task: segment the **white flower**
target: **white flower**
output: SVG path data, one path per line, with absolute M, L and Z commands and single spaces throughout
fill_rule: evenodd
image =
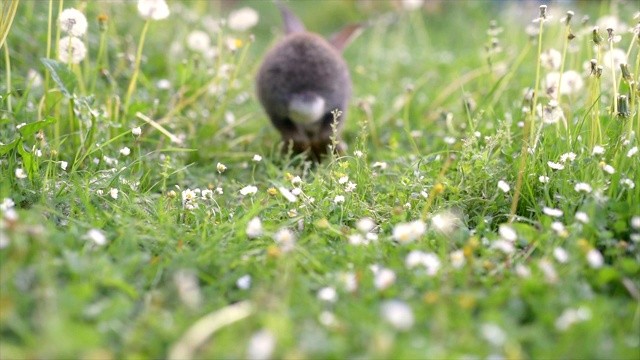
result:
M 444 211 L 438 213 L 432 217 L 431 221 L 432 227 L 442 233 L 446 234 L 451 232 L 455 229 L 457 217 L 450 212 Z
M 96 189 L 96 193 L 98 196 L 102 196 L 104 193 L 104 191 L 102 189 L 98 189 L 97 191 Z
M 572 152 L 569 152 L 562 155 L 561 154 L 560 160 L 561 162 L 566 163 L 568 159 L 571 163 L 572 162 L 576 159 L 577 155 L 576 154 Z
M 302 190 L 300 188 L 296 187 L 297 188 L 292 189 L 291 192 L 293 195 L 298 196 L 301 194 L 302 194 Z
M 229 14 L 228 21 L 228 25 L 230 29 L 237 31 L 244 31 L 249 29 L 253 27 L 258 23 L 259 17 L 257 11 L 249 7 L 245 7 L 240 9 L 233 11 Z
M 417 239 L 425 233 L 426 229 L 426 225 L 422 220 L 418 220 L 408 223 L 403 223 L 396 225 L 393 229 L 392 235 L 395 240 L 401 243 L 406 243 L 411 242 Z
M 566 250 L 560 247 L 556 247 L 553 251 L 553 254 L 556 260 L 561 263 L 567 263 L 569 256 Z
M 85 58 L 87 50 L 83 42 L 79 39 L 75 37 L 65 37 L 60 39 L 59 46 L 59 60 L 64 63 L 78 64 Z
M 188 189 L 181 191 L 181 195 L 183 203 L 189 203 L 196 200 L 197 196 L 196 192 L 192 190 Z
M 38 157 L 42 157 L 43 154 L 41 150 L 40 149 L 36 149 L 34 152 L 34 154 Z
M 3 212 L 3 217 L 5 221 L 9 223 L 13 223 L 17 222 L 19 217 L 17 212 L 14 208 L 10 208 Z M 5 247 L 8 246 L 8 238 L 7 240 L 3 242 L 2 236 L 7 236 L 2 232 L 0 232 L 0 249 Z
M 562 164 L 549 161 L 547 163 L 549 167 L 555 170 L 560 170 L 564 169 L 564 165 Z
M 640 216 L 633 216 L 630 221 L 630 224 L 632 228 L 637 230 L 640 229 Z
M 411 329 L 415 322 L 412 308 L 404 302 L 399 300 L 388 300 L 381 304 L 381 317 L 392 326 L 398 330 L 405 331 Z
M 575 219 L 585 224 L 589 223 L 590 219 L 588 215 L 585 212 L 579 211 L 575 213 Z
M 496 346 L 500 346 L 504 344 L 507 338 L 506 333 L 498 325 L 491 323 L 486 323 L 481 325 L 481 331 L 484 338 L 491 343 Z
M 558 209 L 547 207 L 543 207 L 543 213 L 546 215 L 553 217 L 560 217 L 563 215 L 563 211 Z
M 444 139 L 443 139 L 445 143 L 451 145 L 455 144 L 456 140 L 454 137 L 446 136 L 445 135 Z
M 245 196 L 249 194 L 255 194 L 257 191 L 257 187 L 255 186 L 250 185 L 245 187 L 240 190 L 241 195 Z
M 141 135 L 142 131 L 140 127 L 136 127 L 132 129 L 132 135 L 135 137 L 137 137 Z
M 376 225 L 374 221 L 368 217 L 364 217 L 364 218 L 359 219 L 356 224 L 356 228 L 360 231 L 364 233 L 371 232 L 369 231 L 373 230 Z
M 498 188 L 504 192 L 506 193 L 510 191 L 510 187 L 509 184 L 502 180 L 501 179 L 498 183 Z
M 86 236 L 88 239 L 92 241 L 97 245 L 101 246 L 106 244 L 107 243 L 107 239 L 103 232 L 97 229 L 91 229 L 87 232 Z
M 68 162 L 66 161 L 61 161 L 60 164 L 61 169 L 66 171 L 66 170 L 68 166 Z
M 138 11 L 140 15 L 143 19 L 150 20 L 161 20 L 166 18 L 170 15 L 170 11 L 168 6 L 164 0 L 138 0 Z
M 339 204 L 339 203 L 343 203 L 345 201 L 345 197 L 341 195 L 337 195 L 334 199 L 334 203 Z
M 125 147 L 121 149 L 120 149 L 119 153 L 124 156 L 126 156 L 130 155 L 131 151 L 130 148 L 126 147 Z
M 615 170 L 611 165 L 603 163 L 601 164 L 603 171 L 604 171 L 610 174 L 614 174 L 615 172 Z
M 249 341 L 246 358 L 249 360 L 266 360 L 270 359 L 272 354 L 275 349 L 276 345 L 276 339 L 274 335 L 270 332 L 266 330 L 262 330 L 253 334 Z
M 27 175 L 22 168 L 16 168 L 15 171 L 15 176 L 19 179 L 23 179 L 27 178 Z
M 319 299 L 326 302 L 334 303 L 338 300 L 338 295 L 336 291 L 333 287 L 325 287 L 321 289 L 320 289 L 317 294 L 318 299 Z
M 559 69 L 561 64 L 562 56 L 560 52 L 554 49 L 549 49 L 540 54 L 540 60 L 541 66 L 547 69 L 551 70 L 555 70 Z
M 593 249 L 586 254 L 586 258 L 590 266 L 595 269 L 598 269 L 602 267 L 604 263 L 604 259 L 602 255 L 599 250 Z
M 590 184 L 584 183 L 580 182 L 582 183 L 577 183 L 574 188 L 575 191 L 580 192 L 591 193 L 593 189 L 592 188 Z
M 110 188 L 109 193 L 109 194 L 113 199 L 117 199 L 119 194 L 119 190 L 115 188 Z
M 3 212 L 13 208 L 15 206 L 15 202 L 10 198 L 4 198 L 2 203 L 0 205 L 0 210 L 3 211 Z
M 563 224 L 561 222 L 555 221 L 550 225 L 551 229 L 555 231 L 556 233 L 561 234 L 565 232 L 565 228 Z
M 553 283 L 557 282 L 558 278 L 557 272 L 556 272 L 555 268 L 551 262 L 545 259 L 541 259 L 538 263 L 538 266 L 540 270 L 544 273 L 546 281 L 549 283 Z
M 385 162 L 376 162 L 371 166 L 373 167 L 377 167 L 381 169 L 381 170 L 385 170 L 387 167 L 387 163 Z
M 497 249 L 508 255 L 509 254 L 513 253 L 515 250 L 515 248 L 512 242 L 500 239 L 493 242 L 492 247 L 493 248 Z
M 355 150 L 357 151 L 354 151 L 354 155 L 359 158 L 363 156 L 363 152 L 359 150 Z
M 280 247 L 283 252 L 288 252 L 293 250 L 296 240 L 294 234 L 289 230 L 285 228 L 281 228 L 273 237 L 276 243 L 278 243 Z
M 67 32 L 71 36 L 79 37 L 85 34 L 88 26 L 87 19 L 83 13 L 73 8 L 69 8 L 61 12 L 58 19 L 62 31 Z
M 588 320 L 591 318 L 591 311 L 587 308 L 582 306 L 576 310 L 574 309 L 567 309 L 556 319 L 555 326 L 558 330 L 565 331 L 572 325 L 576 323 Z
M 635 188 L 635 184 L 631 179 L 625 178 L 623 179 L 621 179 L 620 182 L 621 184 L 626 186 L 630 189 L 634 189 Z
M 167 90 L 171 88 L 171 82 L 167 79 L 159 79 L 156 84 L 157 88 L 163 90 Z
M 179 297 L 183 304 L 192 309 L 197 309 L 202 302 L 202 297 L 198 277 L 196 272 L 190 269 L 180 269 L 174 273 L 173 280 L 178 293 Z
M 592 151 L 592 155 L 601 155 L 605 153 L 605 148 L 599 145 L 595 145 Z
M 548 183 L 550 179 L 548 176 L 540 175 L 542 176 L 538 176 L 540 177 L 538 178 L 541 183 Z
M 465 259 L 464 252 L 463 250 L 458 250 L 451 253 L 450 254 L 450 260 L 453 267 L 457 269 L 461 268 L 465 263 Z
M 198 30 L 194 30 L 188 34 L 186 40 L 187 46 L 190 50 L 202 53 L 206 52 L 210 48 L 210 44 L 211 40 L 209 36 L 206 32 Z
M 522 278 L 528 278 L 531 274 L 531 272 L 529 268 L 522 264 L 517 264 L 515 268 L 515 271 L 518 276 Z
M 282 195 L 290 202 L 295 202 L 297 201 L 297 197 L 290 191 L 284 187 L 279 187 L 279 190 Z
M 218 172 L 220 173 L 224 172 L 227 168 L 225 165 L 219 162 L 218 162 L 216 167 Z
M 627 157 L 631 157 L 637 153 L 638 151 L 638 146 L 634 146 L 634 147 L 630 149 L 627 153 Z
M 249 221 L 247 225 L 246 233 L 249 238 L 256 238 L 262 235 L 263 230 L 262 229 L 262 224 L 260 218 L 256 217 L 255 217 Z
M 318 321 L 323 325 L 328 327 L 332 326 L 336 324 L 336 319 L 335 315 L 331 312 L 326 310 L 321 312 L 318 318 Z
M 261 156 L 257 154 L 255 154 L 252 159 L 252 161 L 256 162 L 260 162 L 262 160 L 262 156 Z
M 358 185 L 352 182 L 350 180 L 345 188 L 346 193 L 347 192 L 353 192 L 356 188 L 357 186 Z
M 344 177 L 340 177 L 338 181 L 340 183 L 338 184 L 343 184 L 348 183 L 346 182 L 350 179 L 349 178 L 348 176 L 342 176 Z
M 512 227 L 508 225 L 500 225 L 499 228 L 498 232 L 501 238 L 505 240 L 510 242 L 514 242 L 518 239 L 518 235 Z
M 37 88 L 43 85 L 43 79 L 42 77 L 38 71 L 34 69 L 29 69 L 26 78 L 27 86 L 31 85 L 33 88 Z
M 224 194 L 223 193 L 223 189 L 221 187 L 217 187 L 215 190 L 216 193 L 220 195 Z
M 386 268 L 381 268 L 374 272 L 374 285 L 376 289 L 380 290 L 384 290 L 393 285 L 396 279 L 396 275 L 394 271 L 390 269 Z
M 23 127 L 26 126 L 26 122 L 23 122 L 21 123 L 17 125 L 16 124 L 16 129 L 18 129 L 18 130 Z
M 410 11 L 420 9 L 423 5 L 425 0 L 401 0 L 401 4 L 404 9 Z
M 247 274 L 237 279 L 236 284 L 237 287 L 242 290 L 247 290 L 250 288 L 251 284 L 251 279 L 252 281 L 251 275 Z
M 356 246 L 369 244 L 368 243 L 368 241 L 362 234 L 356 233 L 355 234 L 351 234 L 348 238 L 349 244 Z
M 297 176 L 291 179 L 291 181 L 292 185 L 301 184 L 302 182 L 302 178 L 301 180 L 300 176 Z
M 410 269 L 411 269 L 417 266 L 423 266 L 429 276 L 433 276 L 437 274 L 442 264 L 436 254 L 431 253 L 427 253 L 417 250 L 412 250 L 407 256 L 405 260 L 405 265 Z
M 356 274 L 352 272 L 345 272 L 340 275 L 339 279 L 342 283 L 343 284 L 346 291 L 350 292 L 354 292 L 357 290 L 358 286 L 358 280 Z

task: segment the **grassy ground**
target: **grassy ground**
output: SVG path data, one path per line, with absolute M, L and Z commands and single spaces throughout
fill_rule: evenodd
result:
M 228 12 L 212 1 L 172 2 L 168 19 L 150 22 L 138 57 L 144 24 L 131 2 L 67 2 L 22 1 L 1 56 L 0 177 L 0 353 L 0 358 L 241 358 L 637 358 L 640 354 L 640 206 L 637 75 L 624 79 L 608 48 L 620 49 L 632 73 L 640 74 L 637 29 L 633 3 L 550 5 L 546 22 L 531 22 L 540 16 L 537 5 L 453 1 L 432 12 L 401 11 L 384 2 L 296 2 L 289 5 L 312 29 L 329 34 L 348 22 L 371 20 L 371 24 L 344 54 L 352 71 L 355 93 L 344 130 L 348 156 L 328 159 L 318 166 L 278 153 L 279 137 L 262 112 L 253 93 L 253 79 L 261 56 L 280 34 L 277 10 L 267 1 L 234 3 L 231 8 L 249 6 L 259 11 L 260 21 L 252 30 L 212 29 Z M 84 61 L 72 66 L 57 62 L 58 8 L 78 7 L 90 19 L 87 34 L 80 37 L 89 51 Z M 194 30 L 205 30 L 211 38 L 208 55 L 189 49 L 186 38 Z M 576 12 L 569 29 L 576 37 L 567 44 L 568 27 L 560 20 L 569 9 Z M 601 45 L 594 46 L 592 30 L 604 15 L 614 16 L 600 25 Z M 589 72 L 593 57 L 602 68 L 601 77 Z M 609 42 L 608 23 L 622 39 Z

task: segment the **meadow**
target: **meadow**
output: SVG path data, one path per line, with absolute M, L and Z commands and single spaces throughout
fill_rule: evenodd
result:
M 164 1 L 70 1 L 2 0 L 0 36 L 0 359 L 228 358 L 233 359 L 381 358 L 516 359 L 553 358 L 639 359 L 640 355 L 640 114 L 640 9 L 633 1 L 540 3 L 536 2 L 292 1 L 285 3 L 313 31 L 328 35 L 350 22 L 368 23 L 344 53 L 355 88 L 341 138 L 348 147 L 344 155 L 330 155 L 318 164 L 280 149 L 280 137 L 255 99 L 254 78 L 264 52 L 283 35 L 277 7 L 269 1 Z

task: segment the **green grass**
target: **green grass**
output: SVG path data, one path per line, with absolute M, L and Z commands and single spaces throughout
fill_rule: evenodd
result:
M 241 358 L 256 354 L 276 358 L 637 358 L 640 353 L 640 166 L 637 135 L 640 131 L 637 84 L 622 79 L 620 68 L 609 68 L 607 32 L 599 50 L 593 46 L 591 30 L 601 16 L 614 15 L 630 29 L 636 25 L 633 4 L 575 4 L 575 9 L 550 5 L 551 20 L 538 26 L 538 7 L 494 2 L 445 3 L 436 13 L 399 11 L 386 2 L 296 2 L 288 5 L 313 29 L 327 35 L 349 22 L 368 20 L 372 23 L 344 53 L 353 75 L 354 93 L 343 134 L 348 155 L 315 164 L 279 153 L 279 134 L 272 128 L 254 96 L 253 80 L 262 55 L 280 36 L 278 12 L 269 1 L 243 1 L 232 6 L 258 9 L 261 21 L 249 31 L 213 31 L 204 25 L 228 16 L 215 1 L 172 2 L 169 19 L 149 22 L 134 92 L 125 106 L 144 23 L 132 2 L 65 2 L 61 8 L 76 7 L 88 16 L 89 30 L 82 38 L 89 51 L 82 63 L 71 66 L 56 61 L 58 3 L 22 1 L 0 56 L 0 200 L 5 199 L 0 222 L 0 359 L 43 358 Z M 575 11 L 562 71 L 578 71 L 584 86 L 557 99 L 566 120 L 547 125 L 530 111 L 534 104 L 549 107 L 547 74 L 560 71 L 538 66 L 539 50 L 563 52 L 568 27 L 559 21 L 569 9 Z M 193 30 L 206 30 L 220 53 L 213 60 L 187 48 L 186 37 Z M 640 74 L 638 34 L 616 30 L 631 73 Z M 372 218 L 376 240 L 354 246 L 359 219 Z M 246 227 L 255 216 L 262 220 L 262 235 L 250 238 Z M 604 66 L 600 79 L 582 67 L 594 57 Z M 613 113 L 618 94 L 627 95 L 629 114 Z M 415 226 L 401 237 L 402 224 L 425 221 L 425 232 Z M 424 253 L 416 267 L 406 264 L 413 250 Z M 288 202 L 280 188 L 300 191 L 295 202 Z M 108 29 L 102 33 L 95 18 L 108 14 Z M 101 246 L 89 236 L 94 228 L 107 239 Z M 296 242 L 281 241 L 280 229 L 289 229 Z M 227 38 L 241 40 L 236 51 L 226 49 Z M 29 69 L 34 69 L 45 81 L 29 82 Z M 197 199 L 184 203 L 182 197 L 198 187 Z M 524 29 L 529 25 L 544 31 L 531 37 Z M 487 34 L 492 19 L 503 32 Z M 241 195 L 245 186 L 257 186 L 256 194 Z M 538 89 L 534 98 L 525 97 L 525 88 Z M 576 191 L 579 183 L 589 184 L 591 191 Z M 563 170 L 553 170 L 547 162 L 562 163 Z M 250 275 L 249 288 L 237 284 Z M 357 186 L 349 192 L 344 177 Z M 202 199 L 202 190 L 212 190 L 212 196 Z M 560 160 L 573 152 L 575 160 Z

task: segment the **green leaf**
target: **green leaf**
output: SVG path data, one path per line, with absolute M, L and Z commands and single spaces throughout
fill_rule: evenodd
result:
M 41 61 L 50 72 L 52 78 L 56 83 L 60 89 L 60 90 L 67 98 L 71 98 L 77 84 L 77 79 L 74 73 L 69 69 L 67 65 L 54 60 L 45 58 L 41 58 Z
M 29 138 L 35 134 L 40 130 L 47 126 L 55 123 L 56 119 L 52 117 L 48 117 L 44 120 L 43 120 L 28 124 L 18 129 L 23 139 Z
M 20 139 L 15 139 L 15 140 L 8 144 L 0 145 L 0 155 L 4 155 L 13 149 L 18 144 L 19 140 Z
M 34 160 L 34 155 L 26 150 L 25 151 L 21 138 L 17 145 L 17 149 L 22 158 L 24 167 L 27 172 L 29 179 L 33 179 L 34 175 L 37 170 L 37 164 Z

